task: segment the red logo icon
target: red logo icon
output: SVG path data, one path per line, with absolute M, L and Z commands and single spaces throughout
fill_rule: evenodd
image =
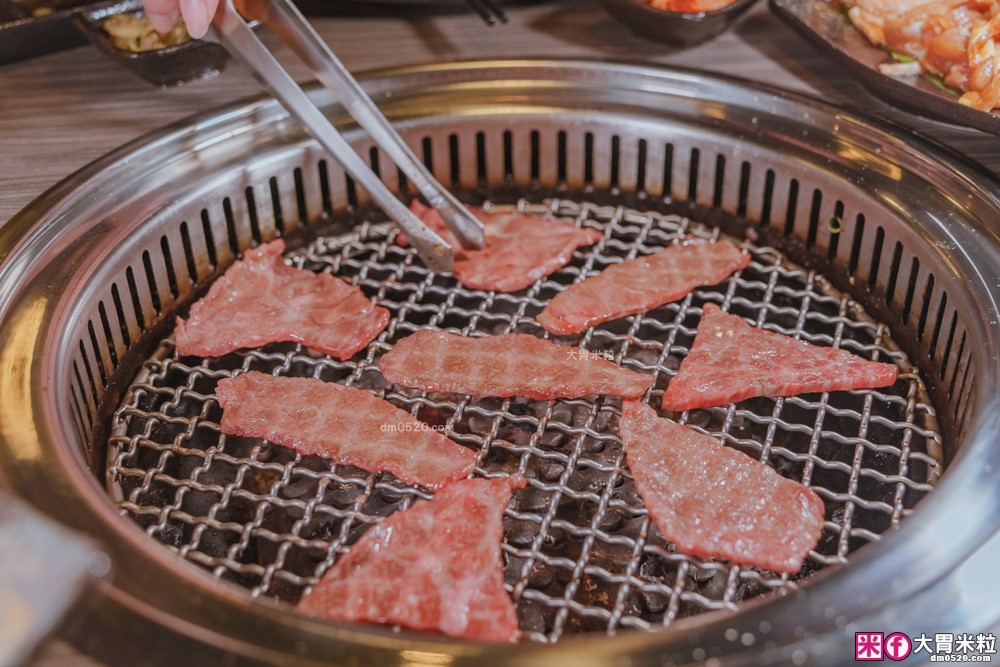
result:
M 856 632 L 855 661 L 880 661 L 884 659 L 883 652 L 883 633 L 869 632 Z
M 895 632 L 886 637 L 884 643 L 884 652 L 886 656 L 892 660 L 897 661 L 903 660 L 910 655 L 912 648 L 912 643 L 907 635 L 899 632 Z

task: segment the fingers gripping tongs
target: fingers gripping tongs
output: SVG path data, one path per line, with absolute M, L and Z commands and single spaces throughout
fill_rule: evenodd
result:
M 322 146 L 340 162 L 355 181 L 367 190 L 378 205 L 399 224 L 423 261 L 435 272 L 450 272 L 453 264 L 453 249 L 445 240 L 416 217 L 386 187 L 309 98 L 247 24 L 247 20 L 255 20 L 273 30 L 311 70 L 322 85 L 331 90 L 347 111 L 397 165 L 433 207 L 439 211 L 448 228 L 463 248 L 482 248 L 485 238 L 482 224 L 449 192 L 439 184 L 403 141 L 360 86 L 290 0 L 239 0 L 239 13 L 231 0 L 221 0 L 209 34 L 250 70 Z

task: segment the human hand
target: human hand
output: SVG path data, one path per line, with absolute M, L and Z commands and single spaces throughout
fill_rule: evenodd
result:
M 144 0 L 145 11 L 153 26 L 159 33 L 166 33 L 170 31 L 181 17 L 184 19 L 188 34 L 195 38 L 201 38 L 206 34 L 210 23 L 216 11 L 219 0 Z

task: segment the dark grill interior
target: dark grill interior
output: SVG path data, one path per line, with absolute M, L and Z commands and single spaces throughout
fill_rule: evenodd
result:
M 609 398 L 544 402 L 456 397 L 386 387 L 376 361 L 397 340 L 422 327 L 447 328 L 460 333 L 544 333 L 534 319 L 547 301 L 567 285 L 622 259 L 656 251 L 687 233 L 710 237 L 718 231 L 680 217 L 575 201 L 518 202 L 532 212 L 548 212 L 604 231 L 598 246 L 577 251 L 570 265 L 525 292 L 509 295 L 470 291 L 424 269 L 412 251 L 394 246 L 388 224 L 363 224 L 345 234 L 320 238 L 289 256 L 298 267 L 330 272 L 358 285 L 394 315 L 388 329 L 353 361 L 337 362 L 288 343 L 209 360 L 175 357 L 171 340 L 164 340 L 128 389 L 112 420 L 107 483 L 121 510 L 177 554 L 258 595 L 294 602 L 373 522 L 427 494 L 385 475 L 375 476 L 254 440 L 220 436 L 214 388 L 219 379 L 246 370 L 315 377 L 369 389 L 432 425 L 444 425 L 453 439 L 480 452 L 479 475 L 526 474 L 530 487 L 516 493 L 505 520 L 505 573 L 527 640 L 554 641 L 568 633 L 656 627 L 712 609 L 735 609 L 743 599 L 796 588 L 816 569 L 847 562 L 852 553 L 906 517 L 941 473 L 941 439 L 924 384 L 886 329 L 818 272 L 797 266 L 773 248 L 744 243 L 754 260 L 750 267 L 717 287 L 700 289 L 681 302 L 600 326 L 566 342 L 657 377 L 651 399 L 654 405 L 691 344 L 702 304 L 713 301 L 765 328 L 899 365 L 905 372 L 891 389 L 751 400 L 733 407 L 694 411 L 676 417 L 775 467 L 784 475 L 811 485 L 826 503 L 826 529 L 800 575 L 792 577 L 681 555 L 658 535 L 634 489 L 616 433 L 620 401 Z M 915 281 L 888 290 L 907 292 L 905 303 L 926 309 L 930 299 L 915 300 Z M 191 256 L 188 228 L 181 227 L 185 256 Z M 176 298 L 176 274 L 167 279 Z M 188 261 L 192 281 L 199 271 Z M 120 297 L 113 299 L 122 322 Z

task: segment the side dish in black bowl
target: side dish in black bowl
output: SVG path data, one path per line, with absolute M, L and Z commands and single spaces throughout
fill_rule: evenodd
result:
M 161 87 L 174 86 L 211 77 L 221 72 L 230 56 L 223 47 L 215 43 L 190 39 L 182 28 L 176 28 L 168 37 L 160 37 L 149 31 L 143 31 L 140 26 L 142 5 L 141 0 L 124 0 L 118 3 L 80 12 L 74 17 L 78 27 L 92 43 L 108 56 L 151 84 Z
M 599 0 L 609 14 L 626 25 L 637 35 L 678 48 L 692 47 L 716 37 L 727 29 L 754 4 L 757 0 L 736 0 L 720 7 L 717 1 L 705 7 L 719 7 L 700 11 L 674 11 L 655 7 L 640 0 Z M 679 5 L 697 9 L 700 3 L 695 0 L 685 0 Z

